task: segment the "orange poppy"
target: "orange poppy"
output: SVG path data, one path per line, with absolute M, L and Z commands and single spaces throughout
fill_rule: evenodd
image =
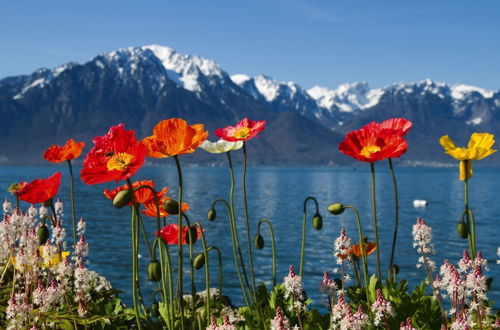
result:
M 360 258 L 362 257 L 362 253 L 360 244 L 359 242 L 354 245 L 350 247 L 348 252 L 350 255 L 354 255 L 355 257 Z M 376 243 L 372 242 L 365 242 L 366 256 L 367 254 L 367 256 L 371 254 L 375 251 L 377 247 Z
M 61 172 L 57 172 L 46 179 L 36 179 L 26 184 L 19 189 L 13 192 L 20 200 L 30 203 L 34 204 L 39 203 L 43 203 L 49 200 L 54 197 L 57 193 L 59 188 L 61 176 Z
M 150 200 L 142 205 L 146 208 L 145 209 L 140 211 L 147 216 L 156 218 L 157 216 L 157 209 L 156 204 L 154 199 L 150 199 Z M 167 200 L 172 199 L 168 196 L 161 196 L 159 200 L 160 212 L 160 217 L 166 217 L 170 215 L 170 213 L 166 212 L 163 208 L 162 206 Z M 189 205 L 183 201 L 182 206 L 182 212 L 185 212 L 189 210 Z
M 85 142 L 76 142 L 73 139 L 69 139 L 64 146 L 54 145 L 50 146 L 44 153 L 43 157 L 48 161 L 55 163 L 58 163 L 78 158 L 80 156 L 84 146 L 85 146 Z
M 149 202 L 150 200 L 154 200 L 154 196 L 151 189 L 145 187 L 134 191 L 134 200 L 136 203 L 143 204 Z M 123 190 L 128 190 L 129 188 L 128 183 L 112 190 L 104 189 L 104 194 L 107 199 L 113 200 L 118 193 Z M 132 182 L 132 189 L 135 189 L 141 186 L 149 186 L 154 188 L 154 182 L 151 180 L 144 180 L 140 181 Z M 166 187 L 161 190 L 157 192 L 157 196 L 160 197 L 164 195 L 168 192 L 168 188 Z M 126 205 L 131 205 L 131 202 Z
M 186 121 L 178 118 L 170 118 L 172 119 L 161 120 L 153 129 L 153 135 L 145 138 L 142 141 L 146 148 L 146 156 L 154 158 L 162 158 L 189 153 L 193 153 L 198 146 L 208 137 L 208 132 L 204 130 L 204 125 L 200 124 L 188 125 Z
M 352 131 L 347 134 L 344 140 L 339 145 L 340 151 L 358 160 L 372 163 L 387 158 L 397 158 L 407 151 L 407 141 L 401 136 L 388 129 L 381 130 L 375 127 L 369 127 L 369 128 Z

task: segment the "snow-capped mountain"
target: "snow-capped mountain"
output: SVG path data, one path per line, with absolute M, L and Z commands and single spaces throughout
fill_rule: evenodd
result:
M 405 116 L 414 122 L 414 132 L 408 136 L 410 145 L 414 144 L 405 157 L 410 160 L 435 159 L 446 159 L 436 142 L 440 135 L 459 133 L 464 136 L 473 131 L 487 131 L 500 134 L 500 92 L 462 84 L 448 84 L 427 79 L 416 83 L 396 83 L 379 88 L 372 88 L 365 82 L 343 84 L 334 89 L 317 86 L 306 89 L 293 82 L 279 82 L 265 75 L 253 77 L 241 74 L 231 76 L 213 61 L 199 56 L 182 54 L 171 48 L 155 45 L 124 48 L 101 54 L 83 64 L 69 63 L 50 69 L 41 68 L 32 74 L 0 79 L 0 142 L 4 148 L 0 152 L 0 160 L 28 159 L 29 154 L 38 154 L 48 145 L 72 137 L 89 141 L 92 136 L 103 134 L 110 125 L 122 122 L 137 131 L 138 136 L 149 135 L 152 126 L 160 119 L 179 116 L 190 122 L 202 122 L 210 130 L 231 124 L 244 117 L 267 120 L 270 129 L 252 144 L 262 149 L 256 160 L 262 163 L 286 163 L 309 162 L 325 164 L 351 161 L 338 153 L 337 145 L 346 131 L 358 128 L 370 121 L 380 121 L 390 117 Z M 315 157 L 304 157 L 305 152 L 314 152 Z M 197 153 L 196 159 L 206 157 Z

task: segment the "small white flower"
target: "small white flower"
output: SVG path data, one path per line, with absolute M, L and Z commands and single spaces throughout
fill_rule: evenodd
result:
M 243 145 L 243 141 L 231 142 L 221 139 L 213 143 L 207 140 L 205 140 L 199 147 L 210 153 L 223 153 L 240 149 Z
M 63 214 L 63 204 L 60 200 L 59 198 L 55 203 L 54 206 L 56 214 L 61 217 Z
M 12 209 L 12 206 L 10 202 L 6 199 L 5 200 L 3 204 L 3 211 L 5 214 L 10 213 L 11 213 Z

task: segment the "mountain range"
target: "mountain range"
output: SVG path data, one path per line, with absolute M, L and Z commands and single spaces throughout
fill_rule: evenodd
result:
M 398 162 L 408 164 L 441 164 L 453 161 L 442 150 L 438 143 L 440 135 L 448 134 L 459 144 L 466 144 L 470 132 L 488 132 L 500 135 L 500 91 L 490 91 L 474 86 L 436 82 L 429 79 L 414 83 L 396 83 L 380 88 L 372 88 L 365 82 L 343 84 L 334 89 L 318 86 L 306 89 L 293 82 L 278 82 L 264 75 L 253 77 L 244 74 L 230 75 L 213 61 L 194 55 L 182 54 L 171 48 L 155 45 L 121 49 L 102 54 L 83 64 L 68 63 L 52 69 L 41 68 L 30 75 L 7 77 L 0 80 L 0 163 L 11 164 L 43 162 L 41 154 L 50 144 L 62 144 L 69 138 L 86 141 L 88 150 L 93 136 L 104 134 L 111 125 L 123 122 L 126 128 L 134 128 L 139 139 L 151 134 L 152 128 L 159 120 L 172 117 L 181 117 L 191 123 L 203 123 L 210 132 L 209 139 L 215 140 L 214 129 L 234 124 L 245 117 L 267 121 L 266 130 L 248 144 L 251 163 L 273 165 L 319 165 L 350 164 L 354 161 L 338 151 L 338 144 L 347 132 L 372 121 L 380 121 L 392 117 L 405 117 L 415 124 L 407 137 L 410 149 Z M 200 150 L 191 155 L 182 156 L 186 162 L 207 164 L 223 162 L 223 158 Z M 500 158 L 493 155 L 484 164 L 500 164 Z

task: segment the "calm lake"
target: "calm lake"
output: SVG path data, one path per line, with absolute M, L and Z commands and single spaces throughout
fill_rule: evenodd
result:
M 328 204 L 337 201 L 358 206 L 365 234 L 373 241 L 373 230 L 371 212 L 369 165 L 357 167 L 251 167 L 248 172 L 248 192 L 252 239 L 259 219 L 266 218 L 272 221 L 276 236 L 279 283 L 288 274 L 288 265 L 299 267 L 303 201 L 307 196 L 317 197 L 324 220 L 322 231 L 312 229 L 313 203 L 308 204 L 308 217 L 304 274 L 305 289 L 317 308 L 323 306 L 324 300 L 318 289 L 324 270 L 330 271 L 337 267 L 333 254 L 333 242 L 344 226 L 349 236 L 357 242 L 357 229 L 352 212 L 348 210 L 336 218 L 325 211 Z M 396 168 L 400 200 L 400 225 L 395 259 L 400 268 L 399 278 L 408 278 L 411 288 L 425 278 L 424 271 L 416 268 L 418 256 L 413 247 L 411 231 L 417 217 L 423 217 L 432 228 L 436 252 L 434 259 L 439 266 L 445 258 L 456 264 L 468 242 L 458 237 L 454 230 L 463 210 L 463 182 L 458 180 L 458 168 Z M 124 292 L 120 295 L 128 305 L 131 301 L 130 292 L 131 273 L 130 209 L 117 210 L 102 194 L 103 189 L 116 187 L 114 183 L 86 186 L 76 177 L 76 202 L 77 216 L 83 216 L 87 222 L 87 238 L 90 249 L 90 268 L 104 275 L 116 288 Z M 219 197 L 227 198 L 229 186 L 228 170 L 224 167 L 184 167 L 184 200 L 190 204 L 189 215 L 192 221 L 200 221 L 204 226 L 208 244 L 220 247 L 224 260 L 224 294 L 229 295 L 235 305 L 242 305 L 241 292 L 233 263 L 228 221 L 221 204 L 217 209 L 217 220 L 208 222 L 206 215 L 213 200 Z M 489 262 L 490 270 L 486 275 L 496 277 L 488 296 L 497 302 L 500 298 L 500 265 L 496 264 L 496 251 L 500 244 L 500 169 L 476 167 L 470 183 L 470 205 L 476 216 L 477 245 Z M 384 275 L 388 266 L 394 218 L 392 182 L 385 161 L 377 165 L 377 195 L 379 223 L 380 247 Z M 60 195 L 65 207 L 65 223 L 69 239 L 71 218 L 67 169 L 66 164 L 50 166 L 6 166 L 0 167 L 0 186 L 3 192 L 0 197 L 13 198 L 5 191 L 11 183 L 49 176 L 58 170 L 63 173 Z M 177 193 L 177 173 L 175 167 L 143 167 L 132 180 L 154 179 L 157 189 L 166 185 L 170 188 L 169 195 L 175 197 Z M 270 241 L 266 227 L 262 227 L 266 245 L 263 250 L 254 250 L 257 281 L 271 285 L 272 273 Z M 237 181 L 235 202 L 242 248 L 246 249 L 243 206 L 241 196 L 241 168 L 236 168 Z M 150 301 L 153 284 L 147 281 L 147 265 L 150 259 L 141 240 L 142 289 L 146 300 Z M 214 254 L 211 261 L 212 287 L 218 286 L 217 262 Z M 153 218 L 143 217 L 152 240 L 157 223 Z M 204 270 L 197 273 L 197 290 L 204 290 Z M 428 206 L 421 208 L 413 208 L 413 199 L 428 200 Z M 375 272 L 374 253 L 369 259 L 371 273 Z M 196 252 L 201 252 L 201 241 L 196 243 Z M 167 222 L 178 221 L 172 216 Z

